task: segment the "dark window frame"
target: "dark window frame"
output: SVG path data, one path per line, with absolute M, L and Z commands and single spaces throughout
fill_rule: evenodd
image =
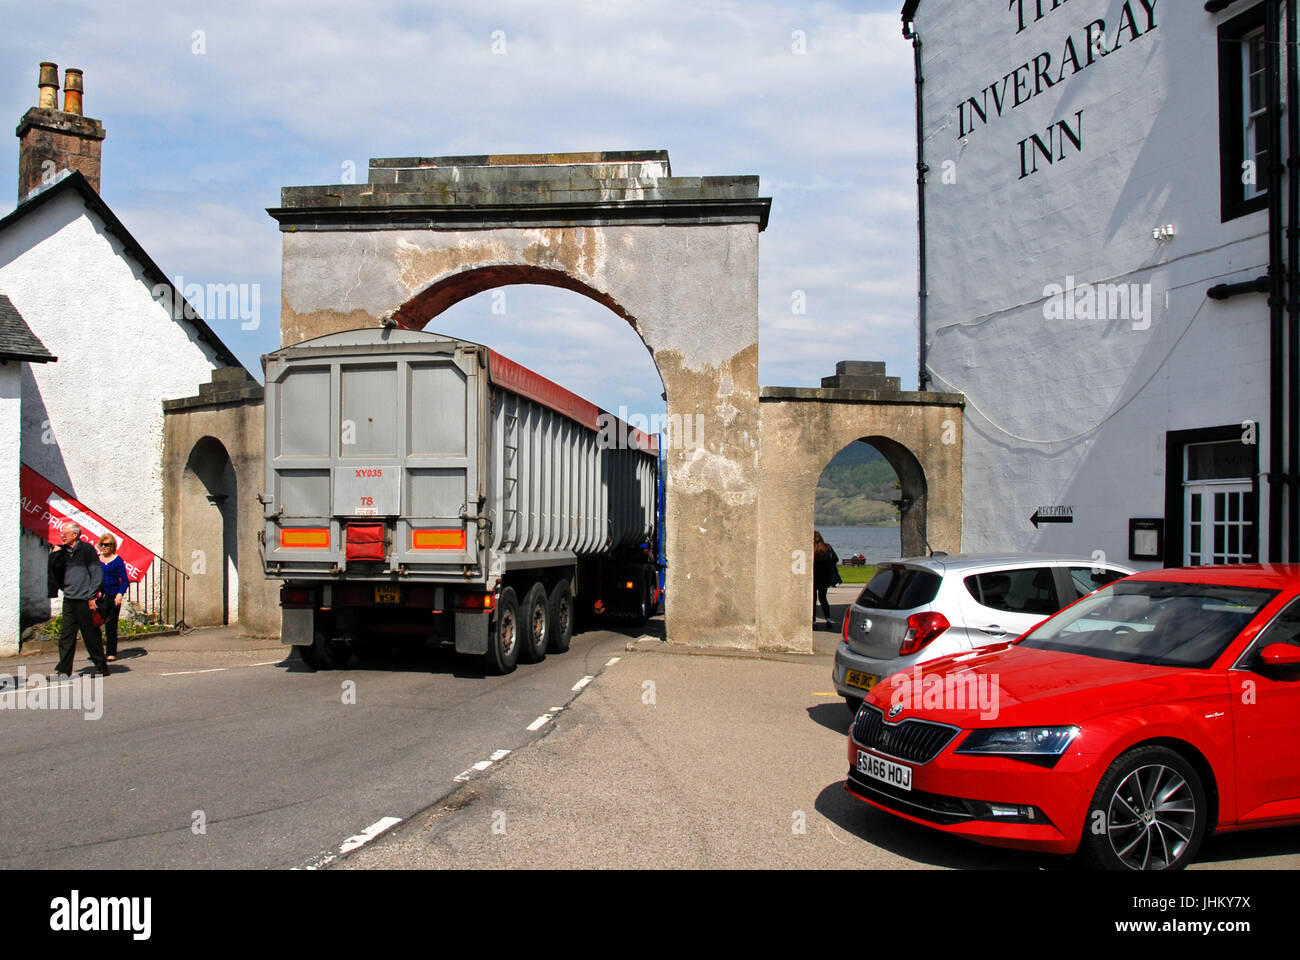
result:
M 1247 200 L 1241 178 L 1244 161 L 1242 137 L 1243 130 L 1242 37 L 1265 26 L 1265 4 L 1261 3 L 1220 25 L 1217 32 L 1219 60 L 1219 101 L 1221 192 L 1221 222 L 1225 222 L 1268 208 L 1268 191 L 1265 171 L 1256 170 L 1257 181 L 1261 185 L 1261 193 Z M 1276 162 L 1276 144 L 1269 157 Z
M 1185 452 L 1186 447 L 1197 443 L 1235 441 L 1241 441 L 1243 429 L 1240 423 L 1216 427 L 1166 432 L 1165 512 L 1164 564 L 1166 568 L 1183 566 L 1184 540 L 1184 499 L 1183 495 Z M 1264 504 L 1260 495 L 1259 442 L 1253 445 L 1255 465 L 1251 473 L 1252 496 L 1256 505 L 1254 549 L 1252 553 L 1252 562 L 1259 562 L 1260 544 L 1264 530 L 1262 519 Z

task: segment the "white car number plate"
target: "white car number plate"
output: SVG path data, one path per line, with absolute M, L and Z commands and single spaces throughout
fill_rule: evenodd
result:
M 859 772 L 892 786 L 910 791 L 912 770 L 907 766 L 884 759 L 864 751 L 860 750 L 858 754 L 857 767 Z

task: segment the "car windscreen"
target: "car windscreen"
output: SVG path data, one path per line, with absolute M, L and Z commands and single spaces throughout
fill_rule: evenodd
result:
M 942 579 L 934 572 L 900 565 L 882 566 L 862 591 L 857 600 L 858 605 L 872 608 L 890 610 L 910 610 L 930 603 L 936 596 Z
M 1082 600 L 1033 630 L 1020 642 L 1021 646 L 1137 663 L 1181 667 L 1208 667 L 1268 602 L 1278 594 L 1276 590 L 1232 586 L 1149 581 L 1121 580 Z

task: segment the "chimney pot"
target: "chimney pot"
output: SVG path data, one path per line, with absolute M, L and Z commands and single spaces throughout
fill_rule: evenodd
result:
M 83 114 L 83 71 L 75 68 L 68 68 L 65 72 L 64 99 L 64 113 L 80 116 Z
M 41 62 L 38 83 L 39 91 L 38 108 L 58 110 L 58 92 L 59 84 L 57 63 L 49 62 Z

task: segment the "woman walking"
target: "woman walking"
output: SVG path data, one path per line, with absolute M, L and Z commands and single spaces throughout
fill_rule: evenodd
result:
M 129 583 L 124 561 L 116 553 L 117 541 L 113 535 L 106 533 L 99 540 L 98 547 L 103 575 L 103 587 L 98 603 L 99 612 L 104 621 L 106 659 L 113 662 L 116 658 L 118 620 L 122 603 Z
M 829 629 L 836 630 L 836 625 L 832 622 L 827 595 L 828 589 L 842 581 L 838 572 L 839 559 L 833 548 L 825 542 L 819 531 L 814 531 L 814 558 L 813 563 L 814 587 L 813 628 L 816 629 L 817 606 L 819 602 Z

